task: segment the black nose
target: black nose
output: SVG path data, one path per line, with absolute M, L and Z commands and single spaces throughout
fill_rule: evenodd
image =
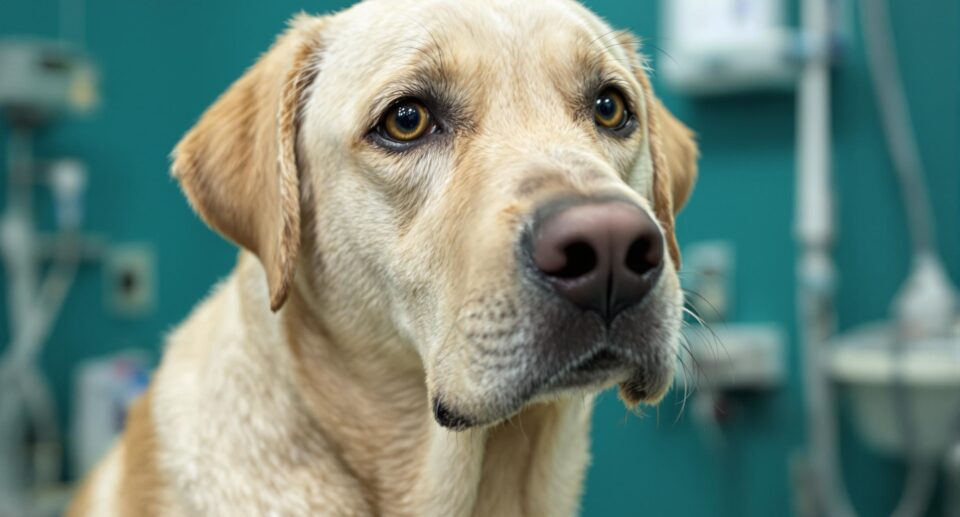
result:
M 656 283 L 662 269 L 664 250 L 663 236 L 653 219 L 640 207 L 621 201 L 586 203 L 569 207 L 548 214 L 534 223 L 534 232 L 529 244 L 534 264 L 560 295 L 584 310 L 597 312 L 609 323 L 620 312 L 642 300 Z

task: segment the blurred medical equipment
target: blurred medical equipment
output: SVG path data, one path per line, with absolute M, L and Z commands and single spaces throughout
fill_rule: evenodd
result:
M 786 2 L 781 0 L 670 0 L 661 2 L 662 23 L 665 34 L 663 40 L 669 45 L 665 51 L 670 58 L 663 61 L 660 68 L 666 79 L 679 91 L 691 94 L 714 94 L 756 89 L 790 90 L 794 87 L 797 75 L 796 32 L 786 25 Z
M 809 445 L 800 463 L 797 492 L 805 515 L 855 516 L 840 474 L 836 404 L 839 388 L 848 393 L 857 430 L 876 450 L 901 456 L 909 463 L 904 492 L 892 515 L 899 517 L 924 515 L 941 463 L 956 486 L 960 477 L 960 322 L 957 312 L 957 291 L 950 283 L 939 258 L 923 170 L 898 69 L 886 0 L 858 0 L 863 36 L 885 137 L 902 193 L 912 247 L 911 271 L 892 304 L 892 319 L 837 336 L 834 296 L 837 276 L 831 254 L 834 238 L 833 196 L 831 178 L 830 69 L 844 45 L 845 15 L 855 7 L 853 0 L 801 0 L 801 31 L 786 29 L 784 0 L 663 0 L 666 47 L 662 70 L 674 87 L 695 96 L 797 87 L 797 137 L 796 236 L 798 244 L 798 300 Z M 713 370 L 709 377 L 727 379 L 739 354 L 727 354 L 725 337 L 718 336 L 723 344 L 710 360 L 710 347 L 695 362 L 707 364 L 700 372 Z M 958 496 L 947 502 L 952 514 L 960 514 Z
M 687 245 L 684 250 L 683 283 L 689 308 L 686 312 L 696 321 L 684 329 L 685 344 L 680 377 L 684 391 L 684 402 L 688 397 L 692 414 L 705 441 L 718 452 L 722 452 L 727 443 L 723 432 L 723 424 L 736 410 L 737 395 L 768 392 L 780 388 L 785 381 L 785 339 L 783 330 L 775 323 L 734 323 L 735 302 L 732 295 L 736 262 L 734 245 L 724 241 L 706 241 Z
M 146 353 L 126 352 L 110 357 L 85 361 L 77 367 L 71 427 L 71 436 L 75 469 L 79 472 L 89 472 L 106 453 L 122 431 L 128 406 L 147 387 L 149 358 Z
M 98 241 L 81 235 L 87 169 L 78 161 L 67 158 L 39 164 L 33 156 L 32 135 L 37 128 L 51 123 L 66 111 L 85 112 L 96 103 L 96 72 L 91 62 L 81 53 L 60 42 L 30 41 L 13 41 L 0 44 L 0 109 L 9 124 L 6 207 L 0 221 L 0 251 L 7 280 L 10 340 L 0 356 L 0 516 L 27 517 L 38 515 L 36 501 L 43 490 L 58 485 L 61 477 L 62 445 L 56 409 L 48 382 L 40 372 L 38 356 L 62 308 L 81 261 L 96 256 L 99 249 Z M 51 190 L 55 213 L 55 232 L 49 235 L 39 234 L 35 220 L 34 188 L 44 186 Z M 41 271 L 46 263 L 51 264 L 41 279 Z
M 834 380 L 851 392 L 854 418 L 866 441 L 882 451 L 899 453 L 908 460 L 908 474 L 903 493 L 892 515 L 899 517 L 924 515 L 933 489 L 939 457 L 960 437 L 960 335 L 956 331 L 956 292 L 944 272 L 936 248 L 929 201 L 893 47 L 886 1 L 864 0 L 859 3 L 867 55 L 887 142 L 898 177 L 907 213 L 913 254 L 911 272 L 893 303 L 893 321 L 864 327 L 835 337 L 834 289 L 836 276 L 830 254 L 833 238 L 830 175 L 829 56 L 807 61 L 802 75 L 798 109 L 798 239 L 801 244 L 799 292 L 805 362 L 809 434 L 807 495 L 815 495 L 817 515 L 855 516 L 840 475 Z M 804 0 L 803 25 L 809 37 L 826 41 L 831 38 L 828 0 Z
M 855 423 L 867 442 L 884 451 L 905 457 L 909 467 L 902 496 L 893 513 L 895 517 L 921 516 L 925 513 L 935 485 L 938 469 L 953 444 L 960 444 L 960 335 L 956 290 L 945 273 L 937 248 L 932 213 L 921 159 L 912 127 L 896 56 L 887 1 L 860 0 L 859 5 L 869 66 L 885 137 L 900 187 L 907 218 L 912 254 L 909 275 L 892 303 L 892 321 L 856 329 L 836 338 L 832 348 L 832 373 L 851 395 Z

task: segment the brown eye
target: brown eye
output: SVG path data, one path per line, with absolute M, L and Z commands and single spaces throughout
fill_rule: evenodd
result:
M 429 110 L 420 102 L 413 100 L 400 102 L 391 108 L 381 119 L 381 133 L 386 137 L 399 142 L 409 142 L 425 136 L 433 126 Z
M 607 89 L 597 96 L 595 103 L 594 115 L 596 123 L 601 127 L 612 130 L 616 130 L 624 127 L 628 119 L 625 101 L 621 93 L 614 89 Z

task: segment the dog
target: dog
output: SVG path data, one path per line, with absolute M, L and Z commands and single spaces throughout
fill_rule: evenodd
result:
M 577 514 L 588 459 L 592 394 L 615 385 L 627 407 L 658 402 L 671 385 L 683 309 L 674 221 L 695 183 L 698 152 L 693 133 L 669 113 L 654 94 L 636 38 L 615 30 L 574 0 L 366 0 L 332 16 L 297 16 L 269 50 L 207 110 L 173 150 L 173 175 L 204 222 L 241 248 L 236 268 L 168 339 L 164 358 L 145 393 L 131 408 L 120 440 L 83 484 L 68 511 L 74 517 L 209 515 L 560 516 Z

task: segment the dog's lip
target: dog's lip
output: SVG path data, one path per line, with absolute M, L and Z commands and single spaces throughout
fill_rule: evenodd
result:
M 616 375 L 636 369 L 634 364 L 621 352 L 612 348 L 604 347 L 582 356 L 573 361 L 566 366 L 543 381 L 536 391 L 540 393 L 545 393 L 567 389 L 585 387 L 613 380 Z
M 470 418 L 455 411 L 438 397 L 432 400 L 432 408 L 435 419 L 439 425 L 454 431 L 461 431 L 474 426 L 475 424 Z
M 577 365 L 574 371 L 585 373 L 608 370 L 616 366 L 621 366 L 624 360 L 620 355 L 609 349 L 601 349 Z
M 631 386 L 638 389 L 647 384 L 643 382 L 651 373 L 643 368 L 636 358 L 631 358 L 627 352 L 609 347 L 602 347 L 572 361 L 559 371 L 528 384 L 509 398 L 510 402 L 493 413 L 482 416 L 461 413 L 454 405 L 450 405 L 438 394 L 431 399 L 432 411 L 435 419 L 438 424 L 452 431 L 458 432 L 477 427 L 493 424 L 509 418 L 530 402 L 546 397 L 545 401 L 561 393 L 595 389 L 600 390 L 618 384 L 632 382 Z M 630 392 L 639 398 L 637 402 L 645 401 L 647 397 L 646 392 L 634 394 L 635 390 Z

